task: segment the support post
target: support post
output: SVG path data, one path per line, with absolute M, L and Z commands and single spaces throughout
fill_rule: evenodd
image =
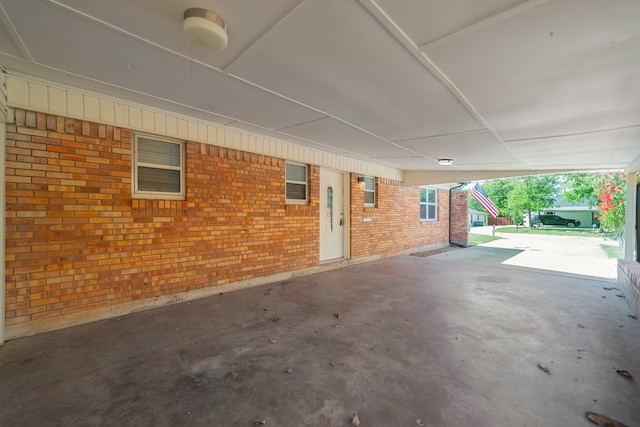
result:
M 634 253 L 636 250 L 637 243 L 636 238 L 636 211 L 637 205 L 636 201 L 637 189 L 637 171 L 629 171 L 627 174 L 626 199 L 625 222 L 625 230 L 624 234 L 625 238 L 625 244 L 624 261 L 634 261 Z

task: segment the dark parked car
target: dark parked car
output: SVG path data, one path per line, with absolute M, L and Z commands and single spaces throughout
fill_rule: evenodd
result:
M 580 225 L 580 220 L 570 219 L 564 218 L 557 215 L 540 215 L 533 218 L 532 223 L 533 226 L 548 225 L 556 225 L 570 227 L 576 227 Z

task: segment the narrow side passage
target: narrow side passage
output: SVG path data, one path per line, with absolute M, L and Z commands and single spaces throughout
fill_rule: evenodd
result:
M 425 257 L 402 256 L 185 303 L 8 342 L 0 351 L 0 425 L 141 425 L 248 426 L 262 419 L 269 425 L 288 426 L 347 425 L 355 412 L 366 426 L 416 426 L 589 425 L 583 413 L 594 410 L 630 425 L 640 424 L 640 391 L 636 383 L 615 373 L 621 368 L 640 378 L 640 325 L 628 315 L 629 307 L 609 282 L 498 265 L 510 255 L 499 249 L 476 247 Z

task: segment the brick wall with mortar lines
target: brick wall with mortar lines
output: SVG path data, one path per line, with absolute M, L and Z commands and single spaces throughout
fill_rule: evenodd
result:
M 468 214 L 468 191 L 451 191 L 451 205 L 450 209 L 452 214 L 451 221 L 451 242 L 463 246 L 468 246 L 468 235 L 469 231 Z
M 318 193 L 319 167 L 309 166 L 309 205 L 286 205 L 284 198 L 284 160 L 276 158 L 186 141 L 186 201 L 132 199 L 131 193 L 132 133 L 125 129 L 15 109 L 15 123 L 7 125 L 6 220 L 6 322 L 8 326 L 39 319 L 55 318 L 69 314 L 184 291 L 305 268 L 318 265 Z
M 448 245 L 449 238 L 448 233 L 449 228 L 448 191 L 444 190 L 438 190 L 438 221 L 420 221 L 419 187 L 403 187 L 401 182 L 388 179 L 376 179 L 376 207 L 364 208 L 364 192 L 357 182 L 357 178 L 362 175 L 351 174 L 350 180 L 351 200 L 351 258 L 357 258 L 377 255 L 386 256 L 398 254 L 410 249 L 430 245 Z M 370 218 L 371 222 L 365 222 L 364 218 Z

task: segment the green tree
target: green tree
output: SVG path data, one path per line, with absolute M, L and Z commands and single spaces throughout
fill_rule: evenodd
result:
M 597 193 L 603 177 L 597 173 L 574 173 L 572 174 L 561 175 L 561 179 L 563 187 L 562 196 L 569 202 L 575 204 L 583 202 L 588 203 L 589 207 L 593 207 L 597 205 L 599 201 Z
M 508 179 L 502 179 L 487 181 L 482 184 L 484 190 L 499 210 L 499 216 L 504 217 L 508 217 L 510 213 L 510 209 L 508 196 L 515 184 L 515 179 L 510 178 Z M 470 194 L 469 201 L 469 207 L 475 210 L 484 211 L 484 209 Z
M 600 180 L 600 184 L 597 189 L 597 196 L 599 200 L 598 206 L 600 213 L 601 228 L 605 229 L 612 230 L 617 237 L 619 245 L 622 246 L 624 242 L 624 234 L 626 207 L 626 182 L 627 176 L 622 172 L 607 173 L 602 176 Z
M 559 179 L 557 175 L 538 175 L 536 176 L 529 176 L 521 177 L 516 180 L 514 188 L 509 193 L 509 203 L 514 212 L 518 215 L 526 214 L 529 219 L 529 227 L 532 227 L 532 213 L 541 211 L 553 205 L 554 200 L 558 192 L 558 183 Z

